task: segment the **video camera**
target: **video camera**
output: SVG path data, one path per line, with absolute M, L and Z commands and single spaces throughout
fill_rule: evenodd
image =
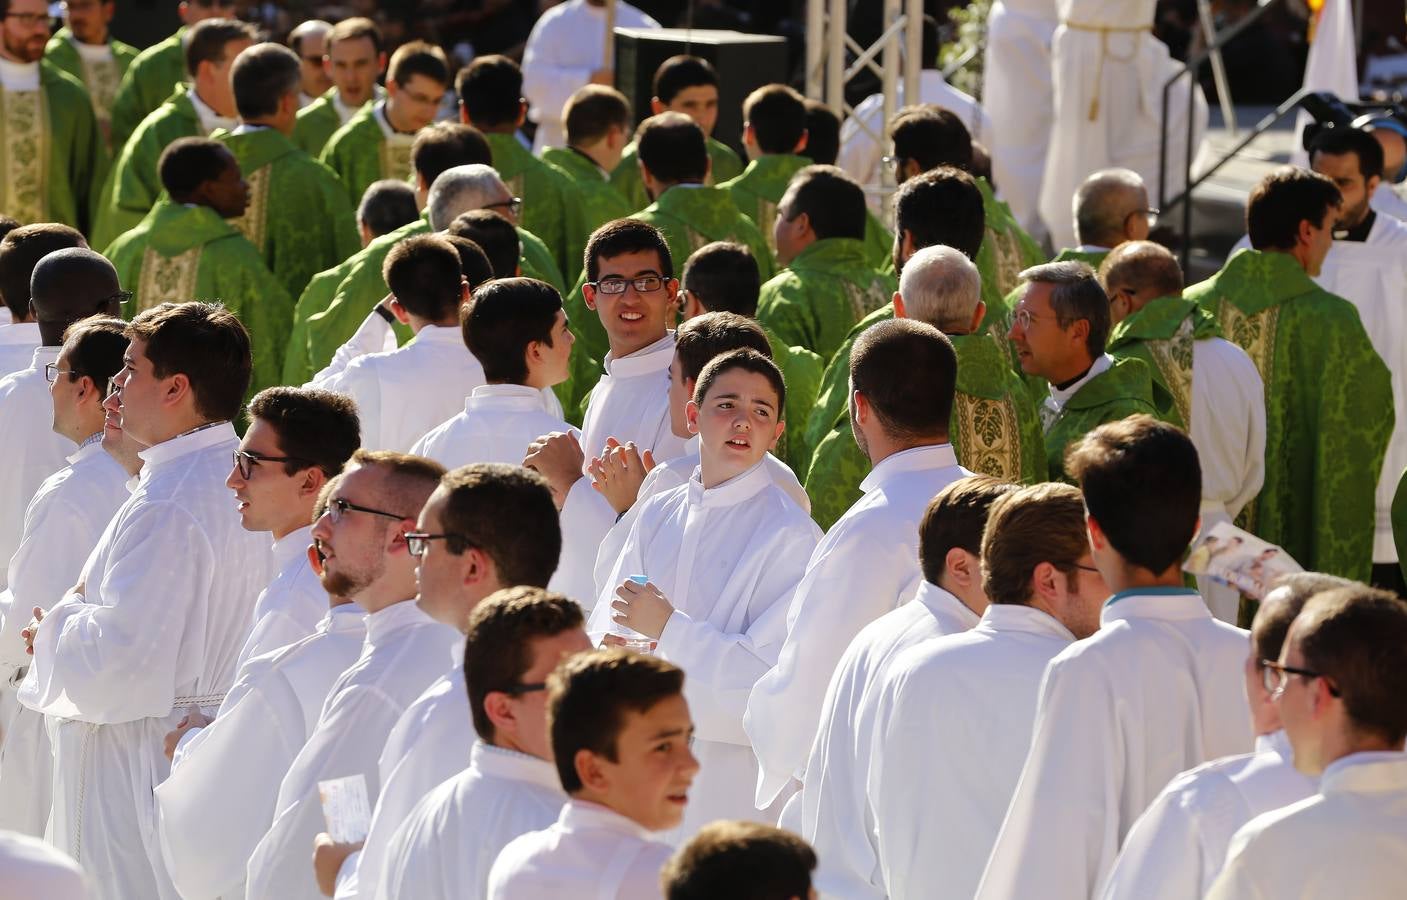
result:
M 1388 101 L 1375 101 L 1347 102 L 1330 92 L 1317 92 L 1306 95 L 1299 104 L 1315 120 L 1304 129 L 1302 141 L 1304 149 L 1308 151 L 1320 133 L 1329 128 L 1344 127 L 1368 130 L 1384 129 L 1395 132 L 1407 143 L 1407 107 L 1400 103 Z M 1407 162 L 1391 180 L 1396 183 L 1407 177 Z

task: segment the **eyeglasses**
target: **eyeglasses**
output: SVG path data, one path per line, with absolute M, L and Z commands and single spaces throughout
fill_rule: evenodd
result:
M 379 516 L 395 520 L 400 520 L 408 517 L 393 513 L 357 505 L 343 498 L 334 498 L 328 504 L 327 513 L 333 523 L 339 523 L 347 511 L 354 511 Z
M 505 210 L 515 217 L 519 216 L 523 208 L 523 199 L 514 197 L 509 200 L 489 204 L 485 204 L 483 208 L 492 210 L 501 208 Z
M 464 551 L 455 549 L 448 542 L 453 541 L 469 546 L 469 540 L 461 535 L 447 533 L 443 534 L 435 534 L 420 532 L 406 532 L 405 536 L 408 551 L 411 556 L 418 558 L 422 557 L 428 549 L 430 541 L 445 540 L 450 551 L 457 554 Z
M 115 303 L 120 307 L 125 305 L 131 302 L 134 296 L 134 292 L 129 290 L 120 290 L 104 298 L 99 302 L 99 306 L 105 306 L 109 304 Z
M 497 689 L 498 692 L 505 693 L 514 696 L 519 696 L 524 694 L 546 690 L 548 685 L 544 682 L 535 683 L 517 684 L 502 688 Z
M 122 385 L 118 381 L 118 376 L 114 376 L 109 378 L 106 384 L 106 392 L 105 396 L 110 396 L 120 394 Z
M 1060 318 L 1054 315 L 1035 314 L 1025 307 L 1019 307 L 1011 313 L 1013 322 L 1021 327 L 1023 331 L 1028 330 L 1033 321 L 1055 318 L 1054 319 Z
M 664 283 L 664 277 L 657 275 L 645 275 L 633 279 L 615 278 L 609 278 L 590 283 L 592 287 L 600 293 L 607 295 L 618 295 L 624 293 L 628 285 L 633 285 L 637 293 L 650 293 L 661 289 Z
M 1160 212 L 1159 208 L 1150 207 L 1146 208 L 1134 210 L 1127 214 L 1125 218 L 1125 225 L 1129 219 L 1138 215 L 1142 215 L 1146 217 L 1150 229 L 1156 226 Z
M 4 19 L 14 19 L 26 26 L 48 25 L 51 21 L 50 16 L 46 13 L 22 13 L 8 12 L 4 14 Z
M 262 462 L 301 463 L 307 466 L 313 465 L 312 461 L 295 457 L 277 457 L 264 455 L 244 450 L 234 450 L 233 455 L 233 461 L 242 478 L 246 480 L 252 477 L 254 466 Z
M 904 157 L 895 155 L 885 155 L 881 157 L 882 164 L 893 170 L 897 173 L 905 159 Z
M 55 364 L 45 364 L 45 376 L 48 383 L 52 384 L 56 382 L 60 374 L 68 375 L 72 379 L 84 374 L 74 370 L 65 370 L 61 369 Z
M 1074 563 L 1074 568 L 1085 571 L 1098 573 L 1099 571 L 1097 567 Z
M 1322 674 L 1311 670 L 1284 665 L 1276 661 L 1263 659 L 1258 662 L 1262 668 L 1262 684 L 1274 699 L 1284 694 L 1290 675 L 1297 675 L 1309 680 L 1324 678 L 1330 693 L 1334 696 L 1340 696 L 1337 688 Z

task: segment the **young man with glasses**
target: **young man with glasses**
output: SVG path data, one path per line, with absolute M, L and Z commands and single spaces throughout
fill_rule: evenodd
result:
M 560 537 L 550 493 L 540 476 L 516 466 L 480 463 L 453 470 L 444 476 L 422 511 L 417 530 L 407 534 L 408 549 L 418 560 L 419 606 L 437 620 L 464 632 L 477 606 L 496 591 L 513 587 L 546 588 L 556 567 L 560 550 Z M 435 786 L 462 771 L 470 761 L 466 751 L 475 742 L 465 681 L 467 654 L 474 648 L 456 645 L 453 664 L 400 716 L 380 751 L 378 780 L 380 787 L 365 845 L 335 843 L 320 835 L 314 861 L 317 877 L 325 892 L 340 897 L 372 898 L 380 882 L 391 837 L 415 805 Z
M 44 53 L 46 59 L 81 82 L 87 88 L 103 143 L 109 155 L 113 152 L 110 136 L 111 107 L 125 73 L 138 54 L 136 48 L 113 37 L 108 26 L 116 12 L 116 0 L 66 0 L 61 5 L 64 24 L 47 43 Z
M 1255 752 L 1217 760 L 1180 774 L 1163 790 L 1132 827 L 1101 893 L 1103 900 L 1177 900 L 1204 896 L 1221 870 L 1233 835 L 1239 828 L 1261 814 L 1296 803 L 1316 792 L 1316 780 L 1296 770 L 1277 702 L 1282 675 L 1275 665 L 1264 662 L 1279 659 L 1291 624 L 1312 596 L 1355 585 L 1346 579 L 1315 573 L 1296 573 L 1282 577 L 1263 597 L 1252 624 L 1250 652 L 1245 663 L 1245 682 L 1256 738 Z
M 116 384 L 123 432 L 144 446 L 141 481 L 115 514 L 86 563 L 82 580 L 45 615 L 39 609 L 26 631 L 35 656 L 19 694 L 20 703 L 54 718 L 55 792 L 50 834 L 57 845 L 83 857 L 86 872 L 113 898 L 149 898 L 173 895 L 150 822 L 155 813 L 150 792 L 168 773 L 161 740 L 192 705 L 213 712 L 234 680 L 234 663 L 248 630 L 255 597 L 274 573 L 267 539 L 243 529 L 224 481 L 237 440 L 231 421 L 238 413 L 250 374 L 250 335 L 233 315 L 215 304 L 190 302 L 159 306 L 136 316 L 126 330 L 130 340 Z
M 451 664 L 461 632 L 432 618 L 415 597 L 417 558 L 410 554 L 406 534 L 415 530 L 418 515 L 445 472 L 436 462 L 405 454 L 361 449 L 355 453 L 311 533 L 324 557 L 323 584 L 330 594 L 349 597 L 366 612 L 366 643 L 361 657 L 332 685 L 315 728 L 284 775 L 270 826 L 248 859 L 247 897 L 269 900 L 314 900 L 322 896 L 309 868 L 309 855 L 315 836 L 325 828 L 317 785 L 322 780 L 359 775 L 365 778 L 369 803 L 375 804 L 378 793 L 377 759 L 388 733 L 405 709 Z
M 1250 709 L 1241 683 L 1249 644 L 1246 632 L 1214 619 L 1200 594 L 1184 586 L 1181 564 L 1198 525 L 1202 478 L 1194 445 L 1184 432 L 1144 414 L 1099 426 L 1068 451 L 1069 470 L 1082 489 L 1092 560 L 1112 594 L 1100 613 L 1099 630 L 1056 656 L 1045 670 L 1029 754 L 976 896 L 982 900 L 1037 896 L 1058 900 L 1094 897 L 1113 865 L 1115 855 L 1137 818 L 1176 774 L 1209 760 L 1253 749 Z
M 467 768 L 437 786 L 417 804 L 391 838 L 378 884 L 363 885 L 357 896 L 368 898 L 416 897 L 422 900 L 484 900 L 491 866 L 503 847 L 519 835 L 551 826 L 566 800 L 554 768 L 546 721 L 546 681 L 565 656 L 591 649 L 578 604 L 561 595 L 529 587 L 515 587 L 490 595 L 469 617 L 461 690 L 467 689 L 474 730 Z
M 1407 754 L 1402 753 L 1407 731 L 1407 706 L 1401 701 L 1407 689 L 1407 604 L 1391 593 L 1357 585 L 1315 595 L 1293 621 L 1278 660 L 1262 660 L 1292 750 L 1295 769 L 1319 780 L 1316 796 L 1258 816 L 1235 833 L 1226 865 L 1206 896 L 1212 900 L 1249 897 L 1335 896 L 1384 900 L 1401 894 L 1401 873 L 1407 862 L 1407 818 L 1402 799 L 1407 790 Z

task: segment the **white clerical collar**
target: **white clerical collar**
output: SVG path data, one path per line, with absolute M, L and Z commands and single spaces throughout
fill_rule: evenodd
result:
M 0 345 L 10 345 L 25 344 L 38 345 L 41 339 L 37 322 L 20 322 L 0 327 Z
M 232 424 L 227 421 L 217 421 L 201 426 L 140 451 L 138 455 L 144 462 L 139 478 L 145 481 L 150 478 L 153 471 L 177 459 L 214 446 L 222 442 L 238 440 Z
M 196 88 L 191 88 L 186 94 L 195 110 L 200 124 L 207 136 L 219 129 L 232 130 L 236 127 L 236 120 L 219 114 L 201 99 Z
M 272 546 L 272 550 L 276 566 L 279 571 L 283 570 L 296 560 L 301 559 L 306 559 L 308 546 L 312 543 L 311 524 L 296 529 L 283 537 L 275 540 Z
M 382 100 L 376 104 L 373 110 L 373 116 L 382 131 L 384 139 L 394 143 L 412 143 L 417 135 L 399 132 L 390 124 L 386 109 L 386 101 Z
M 998 632 L 1021 632 L 1062 638 L 1072 642 L 1077 639 L 1063 623 L 1042 610 L 1022 604 L 1005 604 L 991 603 L 984 613 L 977 627 L 986 630 Z
M 868 493 L 883 486 L 886 481 L 898 475 L 909 472 L 958 466 L 957 458 L 950 442 L 916 447 L 892 454 L 879 462 L 863 480 L 860 485 L 861 493 Z
M 480 385 L 474 389 L 466 400 L 465 411 L 469 412 L 475 410 L 486 410 L 510 412 L 519 412 L 538 411 L 543 409 L 543 397 L 539 390 L 525 385 L 501 383 Z
M 654 841 L 652 833 L 642 825 L 601 804 L 570 797 L 559 815 L 558 824 L 564 831 L 604 831 L 643 841 Z
M 920 603 L 937 616 L 950 617 L 959 621 L 967 628 L 975 627 L 980 620 L 979 615 L 966 606 L 956 595 L 927 580 L 923 580 L 912 602 Z
M 1050 398 L 1057 409 L 1063 409 L 1066 403 L 1085 385 L 1099 375 L 1110 369 L 1113 364 L 1113 359 L 1109 354 L 1105 353 L 1096 358 L 1086 373 L 1073 383 L 1062 389 L 1052 384 L 1048 386 Z
M 459 344 L 462 348 L 463 336 L 461 329 L 457 326 L 425 325 L 414 337 L 414 343 Z
M 86 62 L 90 63 L 107 61 L 113 59 L 113 52 L 110 43 L 90 44 L 79 41 L 74 35 L 70 34 L 69 39 L 79 56 Z
M 1194 589 L 1182 587 L 1166 586 L 1158 587 L 1135 588 L 1117 592 L 1106 600 L 1101 610 L 1101 627 L 1113 621 L 1139 619 L 1186 620 L 1211 618 L 1211 613 L 1201 595 Z
M 317 100 L 319 95 L 311 95 L 301 90 L 299 91 L 299 101 L 300 109 L 309 105 Z
M 1074 248 L 1074 252 L 1080 253 L 1091 254 L 1106 253 L 1110 252 L 1111 248 L 1100 245 L 1090 244 L 1081 244 Z
M 51 347 L 42 345 L 35 348 L 30 367 L 30 369 L 40 372 L 42 374 L 44 367 L 48 364 L 56 362 L 61 352 L 62 347 Z
M 555 767 L 552 762 L 505 748 L 492 745 L 477 739 L 471 749 L 470 767 L 488 776 L 526 783 L 559 793 L 563 790 Z
M 1407 792 L 1407 753 L 1399 751 L 1372 751 L 1353 753 L 1342 757 L 1327 766 L 1321 775 L 1319 789 L 1322 794 Z
M 38 61 L 31 63 L 20 63 L 0 58 L 0 87 L 7 91 L 17 92 L 24 91 L 37 91 L 40 86 L 40 66 Z
M 626 356 L 617 358 L 611 352 L 607 353 L 603 361 L 603 366 L 607 375 L 613 378 L 627 378 L 657 373 L 668 369 L 674 355 L 674 333 L 670 330 L 666 335 L 655 342 Z
M 240 135 L 252 133 L 265 130 L 270 130 L 272 126 L 256 123 L 241 122 L 230 132 L 234 135 Z
M 331 99 L 331 104 L 338 116 L 340 121 L 344 124 L 362 107 L 359 106 L 350 106 L 343 101 L 340 95 L 340 90 L 334 90 Z
M 413 597 L 403 601 L 397 602 L 366 616 L 367 643 L 373 646 L 384 641 L 388 637 L 404 628 L 416 625 L 431 623 L 437 624 L 419 605 Z
M 714 508 L 736 505 L 754 497 L 773 482 L 763 459 L 741 473 L 711 488 L 705 488 L 702 482 L 701 465 L 695 469 L 689 480 L 689 501 L 691 505 Z

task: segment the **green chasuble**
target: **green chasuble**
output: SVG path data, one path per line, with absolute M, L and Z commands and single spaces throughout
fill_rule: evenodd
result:
M 109 199 L 99 212 L 94 232 L 94 245 L 105 247 L 123 233 L 136 226 L 148 213 L 163 191 L 158 170 L 159 157 L 168 145 L 180 138 L 204 135 L 194 106 L 184 85 L 180 85 L 165 103 L 141 122 L 123 148 L 104 185 L 104 192 Z
M 181 205 L 162 200 L 137 227 L 118 238 L 104 253 L 118 271 L 120 283 L 135 293 L 135 311 L 145 310 L 163 302 L 218 301 L 237 316 L 249 331 L 253 350 L 253 374 L 249 395 L 280 383 L 280 366 L 288 329 L 287 312 L 293 304 L 254 248 L 236 229 L 209 207 Z
M 309 318 L 315 313 L 323 311 L 331 304 L 337 289 L 348 273 L 351 264 L 349 259 L 332 268 L 314 275 L 298 299 L 294 308 L 293 319 L 283 365 L 282 383 L 288 385 L 301 385 L 311 380 L 316 371 L 311 367 L 308 349 Z
M 620 162 L 610 176 L 611 183 L 626 200 L 633 210 L 644 209 L 650 202 L 640 174 L 636 142 L 631 142 L 625 148 Z M 733 150 L 726 145 L 709 137 L 707 141 L 707 149 L 712 165 L 706 185 L 718 185 L 741 174 L 744 168 L 742 160 Z
M 186 79 L 187 73 L 181 39 L 187 29 L 183 25 L 170 37 L 138 53 L 128 66 L 111 105 L 111 142 L 114 149 L 123 147 L 142 121 L 171 96 L 173 90 Z
M 294 144 L 315 158 L 319 157 L 332 135 L 344 124 L 333 99 L 338 88 L 334 87 L 299 111 L 292 138 Z M 373 100 L 379 101 L 385 97 L 385 90 L 377 85 L 374 90 Z
M 486 133 L 485 137 L 490 145 L 494 166 L 512 196 L 522 199 L 521 225 L 545 244 L 568 282 L 574 282 L 580 272 L 582 247 L 570 248 L 567 240 L 568 222 L 579 218 L 578 201 L 566 174 L 537 158 L 511 133 Z
M 1154 395 L 1161 419 L 1186 429 L 1190 419 L 1192 388 L 1194 341 L 1222 336 L 1216 320 L 1193 301 L 1180 297 L 1156 298 L 1114 326 L 1107 344 L 1107 352 L 1116 358 L 1137 357 L 1148 365 L 1154 381 Z
M 114 39 L 110 40 L 111 59 L 87 62 L 79 53 L 69 28 L 64 27 L 54 34 L 46 46 L 44 58 L 80 81 L 88 91 L 90 100 L 109 155 L 114 151 L 110 142 L 112 105 L 123 76 L 138 53 L 134 47 Z
M 1022 389 L 1021 381 L 1006 363 L 1001 346 L 985 331 L 971 335 L 949 335 L 958 358 L 958 375 L 949 435 L 960 464 L 972 471 L 1028 485 L 1046 480 L 1047 466 L 1041 422 L 1034 404 Z M 854 440 L 847 408 L 849 343 L 844 357 L 847 380 L 831 428 L 820 440 L 811 459 L 805 485 L 812 502 L 812 517 L 826 529 L 861 497 L 860 484 L 872 467 Z M 892 317 L 892 304 L 884 317 L 877 316 L 870 324 Z
M 565 210 L 565 246 L 569 264 L 564 266 L 563 273 L 569 284 L 575 283 L 580 274 L 583 251 L 591 233 L 605 223 L 630 216 L 638 207 L 632 207 L 610 184 L 608 175 L 591 158 L 572 148 L 553 147 L 542 150 L 542 159 L 564 174 L 570 182 L 570 189 L 576 202 Z
M 1095 376 L 1078 389 L 1045 429 L 1045 442 L 1049 480 L 1071 481 L 1064 469 L 1064 454 L 1067 446 L 1102 424 L 1139 413 L 1157 416 L 1158 411 L 1154 397 L 1152 376 L 1148 366 L 1138 358 L 1115 359 L 1109 369 Z M 1043 417 L 1049 413 L 1049 407 L 1037 408 Z
M 806 460 L 795 452 L 804 446 L 803 439 L 806 421 L 813 406 L 823 370 L 824 362 L 817 354 L 804 348 L 789 345 L 764 326 L 774 362 L 781 371 L 787 388 L 784 413 L 786 429 L 774 451 L 775 455 L 787 462 L 801 478 L 806 472 Z
M 367 187 L 376 181 L 388 178 L 410 181 L 412 174 L 410 154 L 415 135 L 397 134 L 388 137 L 383 127 L 384 115 L 384 101 L 364 107 L 330 137 L 319 158 L 339 176 L 354 208 L 358 206 Z
M 1407 469 L 1404 469 L 1395 494 L 1391 509 L 1391 519 L 1393 527 L 1394 542 L 1398 553 L 1399 566 L 1407 578 Z
M 88 95 L 81 83 L 45 59 L 38 63 L 39 90 L 0 91 L 0 210 L 24 224 L 58 222 L 89 232 L 90 190 L 96 190 L 95 178 L 100 176 L 106 157 Z
M 1216 275 L 1184 292 L 1216 318 L 1227 338 L 1242 347 L 1254 361 L 1266 386 L 1266 480 L 1254 503 L 1242 514 L 1248 531 L 1281 547 L 1305 568 L 1367 582 L 1370 578 L 1375 518 L 1375 493 L 1395 418 L 1389 371 L 1373 348 L 1352 303 L 1318 287 L 1289 254 L 1244 249 L 1236 253 Z
M 862 318 L 891 301 L 897 288 L 895 277 L 875 271 L 865 261 L 862 241 L 850 238 L 826 238 L 814 242 L 799 253 L 783 271 L 762 285 L 758 307 L 758 318 L 788 344 L 808 348 L 827 360 L 833 356 L 851 330 Z
M 1025 269 L 1045 262 L 1044 251 L 1019 225 L 1006 203 L 997 199 L 992 188 L 985 178 L 978 176 L 975 180 L 983 199 L 985 223 L 985 236 L 976 261 L 985 283 L 989 275 L 994 279 L 997 296 L 1005 296 L 1019 284 L 1019 273 Z
M 250 189 L 250 202 L 245 215 L 231 222 L 256 247 L 291 299 L 299 297 L 313 275 L 345 260 L 361 248 L 355 221 L 355 213 L 335 173 L 296 147 L 287 136 L 267 126 L 237 133 L 219 132 L 214 136 L 234 153 Z M 286 312 L 291 324 L 293 312 L 291 306 Z

